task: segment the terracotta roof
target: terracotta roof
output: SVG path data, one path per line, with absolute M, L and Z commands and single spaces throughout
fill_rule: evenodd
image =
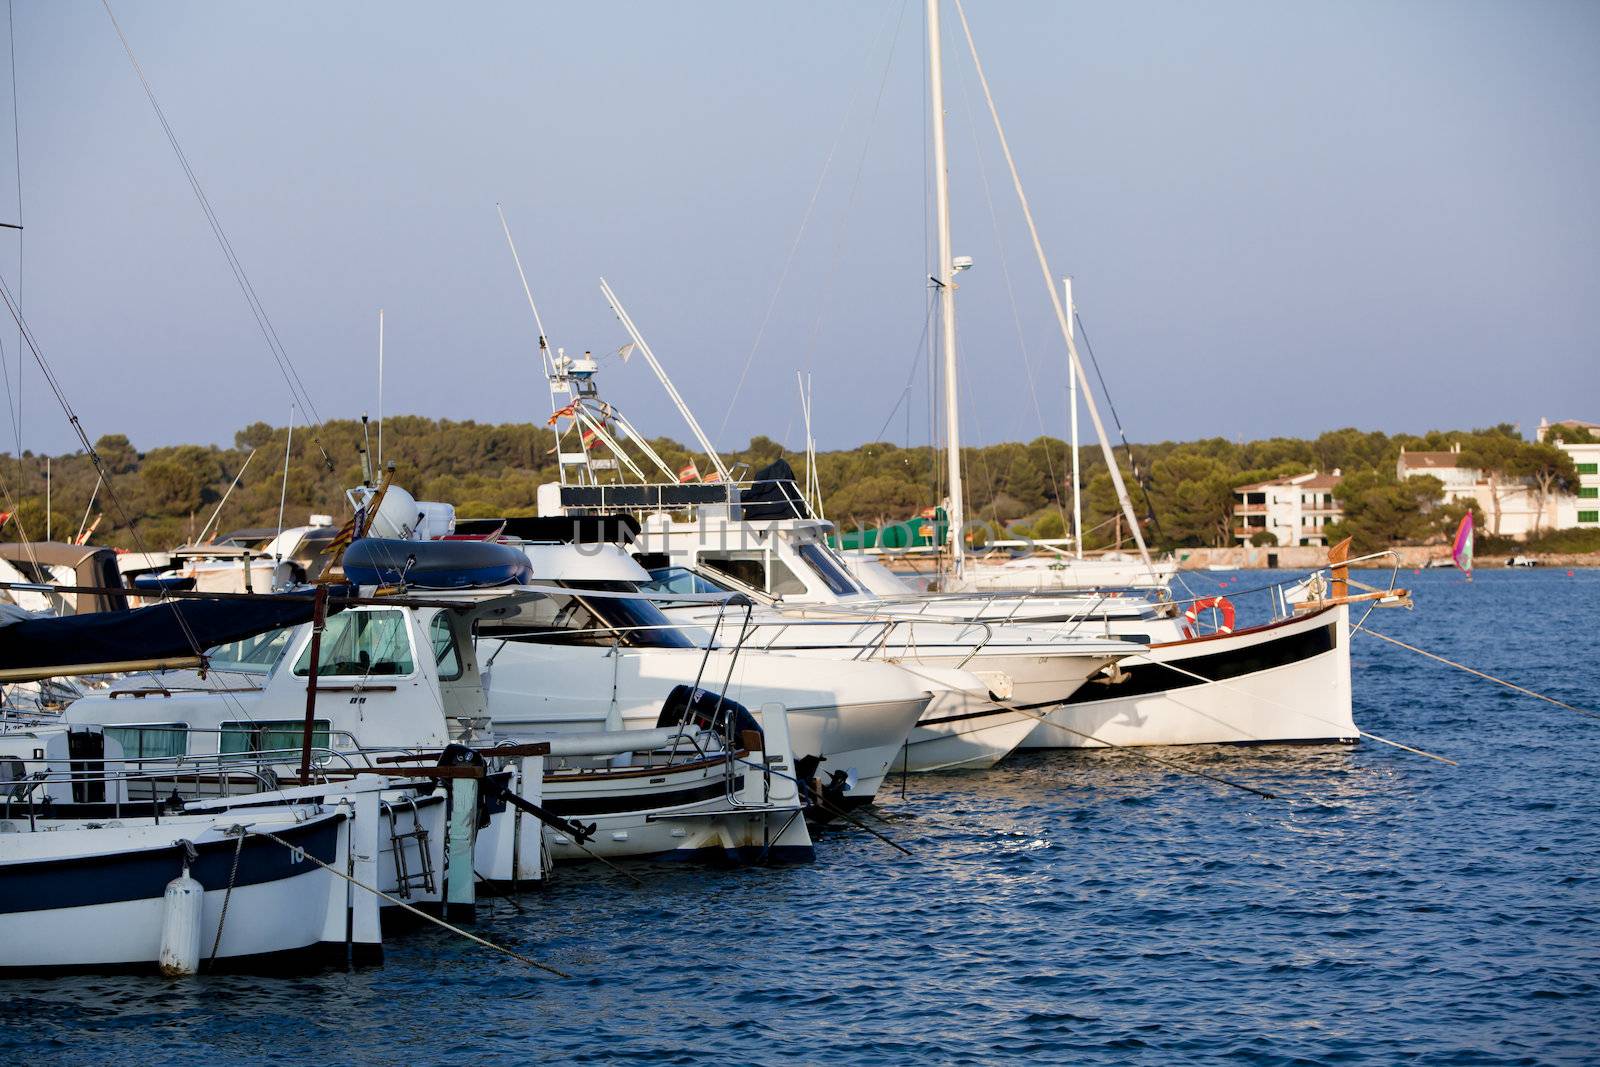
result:
M 1460 466 L 1460 453 L 1448 451 L 1408 451 L 1402 450 L 1400 454 L 1400 462 L 1412 469 L 1429 468 L 1455 468 Z
M 1313 475 L 1307 474 L 1289 476 L 1269 481 L 1236 487 L 1233 491 L 1237 493 L 1256 491 L 1271 487 L 1292 486 L 1313 490 L 1328 489 L 1336 486 L 1343 480 L 1339 475 L 1317 473 Z

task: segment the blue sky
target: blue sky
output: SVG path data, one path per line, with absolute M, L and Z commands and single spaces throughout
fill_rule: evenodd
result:
M 927 302 L 924 36 L 921 3 L 328 4 L 122 3 L 113 5 L 230 237 L 324 417 L 375 411 L 376 309 L 387 309 L 386 410 L 485 421 L 543 418 L 550 408 L 534 359 L 532 324 L 494 212 L 503 203 L 554 344 L 609 352 L 627 340 L 597 292 L 605 274 L 720 446 L 762 433 L 800 445 L 795 370 L 812 371 L 820 446 L 929 440 L 926 359 L 915 369 Z M 1078 305 L 1132 439 L 1306 435 L 1343 425 L 1392 430 L 1600 416 L 1593 295 L 1600 286 L 1600 5 L 1582 2 L 972 3 L 969 14 L 1054 266 L 1075 276 Z M 286 419 L 290 399 L 98 2 L 14 0 L 24 237 L 0 230 L 0 263 L 91 435 L 125 431 L 138 446 L 228 440 L 240 425 Z M 955 251 L 976 259 L 959 294 L 965 441 L 982 443 L 1064 432 L 1063 353 L 951 6 L 945 12 Z M 606 390 L 647 431 L 686 436 L 641 362 L 606 369 Z M 72 447 L 66 424 L 32 369 L 23 379 L 23 445 L 53 452 Z M 0 219 L 14 222 L 16 191 L 7 129 L 0 138 Z M 0 330 L 14 380 L 15 337 Z

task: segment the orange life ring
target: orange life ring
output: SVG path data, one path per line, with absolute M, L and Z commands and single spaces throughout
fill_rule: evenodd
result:
M 1199 613 L 1212 608 L 1220 613 L 1220 623 L 1216 629 L 1217 633 L 1232 633 L 1236 618 L 1234 606 L 1226 596 L 1218 596 L 1199 599 L 1191 603 L 1184 615 L 1190 635 L 1194 635 L 1193 627 L 1197 626 Z

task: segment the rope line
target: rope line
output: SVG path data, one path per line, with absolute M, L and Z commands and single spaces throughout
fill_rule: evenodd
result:
M 236 826 L 230 832 L 237 833 L 236 847 L 229 879 L 224 896 L 218 925 L 207 969 L 214 970 L 219 952 L 232 895 L 237 880 L 243 847 L 246 837 L 246 832 L 244 826 Z
M 161 106 L 145 73 L 107 0 L 102 0 L 103 6 L 203 212 L 280 372 L 294 399 L 309 418 L 313 440 L 322 454 L 324 464 L 331 473 L 335 468 L 333 461 L 323 446 L 318 431 L 322 430 L 322 419 L 251 282 Z
M 837 152 L 852 116 L 865 81 L 857 81 L 853 88 L 842 119 L 825 159 L 768 305 L 718 430 L 718 436 L 722 437 L 736 407 L 748 374 L 770 323 L 777 303 L 787 279 Z M 885 8 L 884 17 L 865 58 L 869 62 L 888 28 L 893 7 Z
M 1222 681 L 1213 679 L 1170 663 L 1143 656 L 1133 658 L 1163 667 L 1206 684 L 1214 685 L 1230 692 L 1266 703 L 1290 712 L 1334 726 L 1341 724 L 1273 699 L 1228 685 Z M 1457 761 L 1374 734 L 1356 727 L 1357 733 L 1361 736 L 1453 766 L 1459 766 Z
M 1505 687 L 1528 696 L 1538 699 L 1589 718 L 1600 720 L 1600 713 L 1579 707 L 1540 693 L 1455 661 L 1361 626 L 1351 627 L 1368 635 Z
M 300 855 L 311 862 L 359 888 L 374 894 L 384 900 L 472 942 L 507 956 L 526 965 L 563 978 L 571 978 L 569 974 L 549 965 L 544 964 L 473 934 L 358 880 L 303 850 L 298 849 L 273 833 L 261 830 L 245 831 L 267 838 Z

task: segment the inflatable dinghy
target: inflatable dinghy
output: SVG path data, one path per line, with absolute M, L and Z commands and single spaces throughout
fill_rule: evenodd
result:
M 526 584 L 531 576 L 531 563 L 525 554 L 506 545 L 481 541 L 417 541 L 381 538 L 362 538 L 350 544 L 344 554 L 342 565 L 347 580 L 361 586 L 402 584 L 421 589 L 464 589 Z

